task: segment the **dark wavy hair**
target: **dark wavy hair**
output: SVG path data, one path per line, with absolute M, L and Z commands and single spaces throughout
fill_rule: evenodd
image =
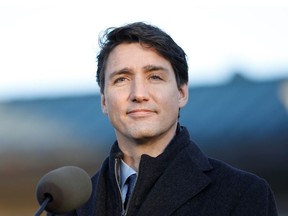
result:
M 96 78 L 102 94 L 104 93 L 105 71 L 107 60 L 111 51 L 118 45 L 124 43 L 139 43 L 146 47 L 152 48 L 161 56 L 170 62 L 175 73 L 178 89 L 184 84 L 188 84 L 188 66 L 187 62 L 186 55 L 183 49 L 175 43 L 173 39 L 165 32 L 157 27 L 143 22 L 136 22 L 134 23 L 128 24 L 121 27 L 114 28 L 114 27 L 106 29 L 101 37 L 99 37 L 99 41 L 100 51 L 97 57 L 98 66 Z

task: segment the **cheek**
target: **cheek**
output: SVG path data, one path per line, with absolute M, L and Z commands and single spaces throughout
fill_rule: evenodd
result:
M 120 98 L 118 96 L 116 92 L 115 94 L 107 95 L 106 100 L 106 110 L 107 114 L 113 114 L 119 112 L 120 108 L 124 105 L 122 104 Z M 121 103 L 122 105 L 121 107 Z
M 173 91 L 165 91 L 163 89 L 161 94 L 158 94 L 157 95 L 157 99 L 159 103 L 161 100 L 161 106 L 166 110 L 169 112 L 174 111 L 172 110 L 177 110 L 178 112 L 179 106 L 179 94 L 177 92 Z M 162 93 L 166 92 L 163 95 Z

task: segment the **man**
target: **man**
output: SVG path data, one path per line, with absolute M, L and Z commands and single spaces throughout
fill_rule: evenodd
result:
M 173 40 L 170 36 L 155 26 L 139 22 L 116 28 L 108 28 L 101 44 L 101 50 L 98 56 L 97 80 L 100 87 L 102 110 L 107 115 L 115 130 L 117 140 L 112 147 L 111 152 L 96 175 L 92 177 L 93 191 L 89 201 L 69 215 L 95 216 L 118 216 L 123 215 L 136 216 L 224 216 L 228 215 L 239 216 L 275 216 L 277 212 L 273 195 L 266 181 L 252 174 L 234 168 L 220 161 L 208 158 L 201 151 L 191 140 L 187 129 L 178 123 L 179 111 L 188 102 L 188 68 L 185 53 Z

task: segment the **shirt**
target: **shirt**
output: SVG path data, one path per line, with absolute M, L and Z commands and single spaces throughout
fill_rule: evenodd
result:
M 137 174 L 135 170 L 129 166 L 122 160 L 121 159 L 120 172 L 120 185 L 122 201 L 124 203 L 128 188 L 127 184 L 125 184 L 125 183 L 129 176 L 133 174 Z

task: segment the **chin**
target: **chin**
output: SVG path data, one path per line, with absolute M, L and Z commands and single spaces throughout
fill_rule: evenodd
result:
M 148 130 L 149 129 L 145 130 L 140 130 L 134 131 L 131 133 L 131 137 L 136 140 L 144 140 L 142 141 L 148 140 L 152 138 L 157 136 L 157 132 L 155 130 L 151 130 L 151 128 Z

